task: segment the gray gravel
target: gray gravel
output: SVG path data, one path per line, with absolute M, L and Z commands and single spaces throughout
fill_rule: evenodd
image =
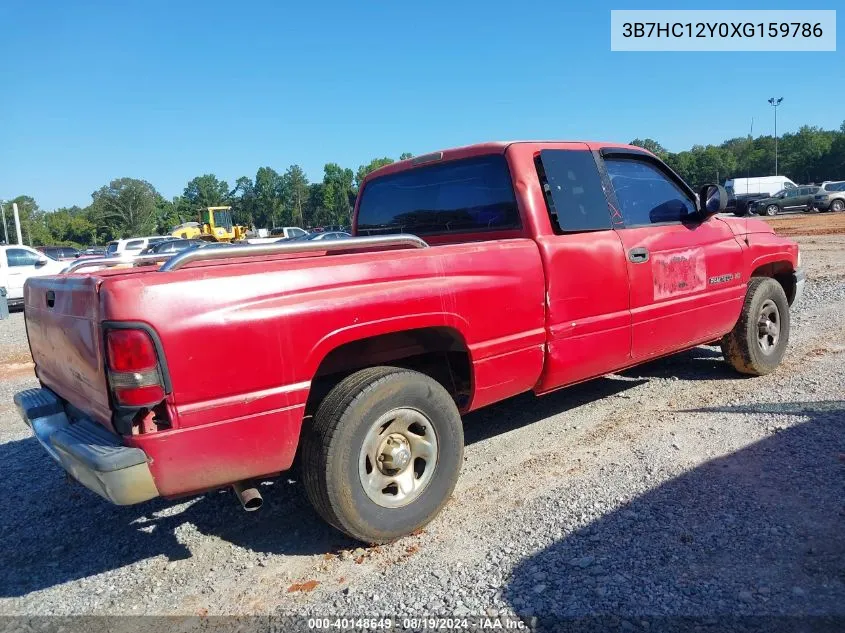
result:
M 0 531 L 9 545 L 0 550 L 0 614 L 132 613 L 199 613 L 514 615 L 541 628 L 570 617 L 607 615 L 624 631 L 644 628 L 644 618 L 658 616 L 845 615 L 845 418 L 842 386 L 845 382 L 845 254 L 840 249 L 834 273 L 810 281 L 802 306 L 794 314 L 791 346 L 782 368 L 768 377 L 743 379 L 726 366 L 717 347 L 700 348 L 540 398 L 524 395 L 466 417 L 467 456 L 457 491 L 441 516 L 421 533 L 388 546 L 363 548 L 324 525 L 307 504 L 294 474 L 265 484 L 265 507 L 257 513 L 244 514 L 228 490 L 178 502 L 156 501 L 130 508 L 112 508 L 78 485 L 68 483 L 5 404 L 28 377 L 0 382 L 0 504 Z

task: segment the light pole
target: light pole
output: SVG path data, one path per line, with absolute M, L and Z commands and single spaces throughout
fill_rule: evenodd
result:
M 0 201 L 0 213 L 2 213 L 2 220 L 4 232 L 4 242 L 8 245 L 8 231 L 6 223 L 5 213 L 5 209 L 3 205 L 3 201 Z
M 769 104 L 773 106 L 774 110 L 775 140 L 775 176 L 779 175 L 778 174 L 778 146 L 777 123 L 777 109 L 783 100 L 783 97 L 773 98 L 768 99 Z

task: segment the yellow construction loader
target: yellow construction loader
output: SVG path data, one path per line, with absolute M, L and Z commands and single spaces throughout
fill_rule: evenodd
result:
M 175 237 L 186 239 L 199 239 L 217 242 L 236 242 L 244 240 L 246 236 L 246 227 L 233 224 L 230 206 L 221 206 L 219 207 L 208 207 L 200 212 L 199 222 L 186 222 L 174 228 L 170 234 Z

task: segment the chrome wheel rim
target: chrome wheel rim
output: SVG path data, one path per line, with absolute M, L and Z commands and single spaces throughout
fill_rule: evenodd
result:
M 763 304 L 760 311 L 758 321 L 758 341 L 761 351 L 767 355 L 772 354 L 776 348 L 780 337 L 780 318 L 779 311 L 776 304 L 771 300 L 766 300 Z
M 779 208 L 775 205 L 770 205 L 767 209 L 767 214 L 771 216 L 776 215 Z
M 359 454 L 358 467 L 360 482 L 367 496 L 379 506 L 390 508 L 402 507 L 417 499 L 432 479 L 438 461 L 438 445 L 436 433 L 429 418 L 416 409 L 398 408 L 385 413 L 372 424 L 366 435 Z
M 837 212 L 841 212 L 845 207 L 845 203 L 839 200 L 837 200 L 833 202 L 831 206 L 833 210 Z

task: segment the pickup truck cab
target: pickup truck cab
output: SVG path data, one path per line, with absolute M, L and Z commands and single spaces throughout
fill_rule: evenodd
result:
M 256 509 L 262 501 L 254 482 L 286 470 L 297 460 L 307 496 L 325 520 L 352 537 L 369 542 L 388 542 L 429 522 L 449 499 L 460 471 L 463 451 L 462 414 L 530 390 L 539 395 L 701 344 L 720 341 L 727 361 L 742 373 L 761 375 L 776 369 L 789 339 L 790 305 L 799 299 L 804 283 L 797 244 L 778 236 L 761 220 L 720 217 L 726 196 L 721 186 L 704 187 L 698 196 L 658 158 L 639 148 L 609 143 L 559 142 L 497 142 L 448 150 L 394 163 L 368 175 L 355 204 L 353 239 L 188 250 L 157 266 L 89 271 L 31 280 L 26 286 L 26 320 L 40 388 L 15 395 L 17 406 L 47 451 L 81 482 L 113 503 L 129 505 L 158 496 L 172 498 L 232 485 L 245 509 Z

